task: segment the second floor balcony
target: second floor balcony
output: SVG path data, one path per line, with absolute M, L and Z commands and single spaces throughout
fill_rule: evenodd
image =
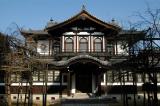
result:
M 53 59 L 58 57 L 62 58 L 60 57 L 72 57 L 80 55 L 89 55 L 95 57 L 103 57 L 107 58 L 112 57 L 127 56 L 127 54 L 122 52 L 118 52 L 118 53 L 113 50 L 114 49 L 109 50 L 111 49 L 105 50 L 101 50 L 97 49 L 96 51 L 87 49 L 88 50 L 84 49 L 80 49 L 82 50 L 78 49 L 74 50 L 75 49 L 71 50 L 67 49 L 69 50 L 64 49 L 66 50 L 58 50 L 60 49 L 48 52 L 43 52 L 39 53 L 39 57 L 36 58 L 47 59 Z
M 69 57 L 70 57 L 78 55 L 89 55 L 98 57 L 99 56 L 103 56 L 103 57 L 107 56 L 111 56 L 115 54 L 116 53 L 112 50 L 108 51 L 105 51 L 101 49 L 91 50 L 93 49 L 74 49 L 76 50 L 70 49 L 65 50 L 67 49 L 60 51 L 54 51 L 54 53 L 52 53 L 56 56 Z

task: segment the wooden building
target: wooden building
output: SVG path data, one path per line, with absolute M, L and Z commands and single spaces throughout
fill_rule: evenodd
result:
M 118 70 L 114 68 L 114 64 L 122 62 L 128 59 L 129 52 L 129 47 L 123 48 L 124 46 L 122 42 L 126 42 L 127 39 L 126 36 L 143 36 L 144 33 L 141 31 L 137 31 L 123 30 L 114 20 L 108 23 L 103 21 L 92 15 L 83 8 L 79 13 L 63 22 L 58 23 L 52 20 L 49 21 L 44 29 L 40 30 L 24 30 L 20 33 L 22 33 L 26 40 L 26 45 L 30 48 L 38 53 L 37 60 L 47 63 L 48 70 L 43 70 L 33 71 L 32 75 L 33 87 L 32 89 L 34 97 L 32 98 L 38 101 L 43 99 L 42 92 L 44 87 L 46 88 L 47 98 L 49 101 L 53 99 L 64 98 L 76 98 L 85 96 L 79 94 L 85 94 L 90 95 L 87 97 L 91 97 L 109 94 L 115 94 L 121 96 L 118 94 L 122 93 L 122 88 L 121 83 L 118 76 L 113 76 L 115 75 L 113 70 Z M 131 72 L 127 72 L 124 77 L 127 94 L 131 94 L 137 92 L 137 88 L 141 90 L 142 84 L 141 74 L 137 74 L 137 86 L 133 85 L 133 77 Z M 16 99 L 18 97 L 16 95 L 18 92 L 17 88 L 19 84 L 20 76 L 16 73 L 12 73 L 11 77 L 12 83 L 11 93 L 13 94 L 12 99 Z M 46 79 L 44 79 L 44 73 L 46 73 Z M 25 82 L 23 88 L 25 90 Z M 47 81 L 45 84 L 44 80 Z M 160 81 L 160 78 L 157 79 Z

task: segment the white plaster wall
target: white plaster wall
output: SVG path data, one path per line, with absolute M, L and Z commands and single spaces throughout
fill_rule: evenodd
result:
M 78 33 L 76 34 L 78 35 L 91 35 L 87 32 L 80 32 Z
M 48 82 L 47 85 L 50 86 L 50 85 L 59 86 L 61 84 L 58 82 Z M 33 82 L 33 85 L 37 86 L 35 85 L 42 86 L 45 84 L 43 82 Z M 12 83 L 11 86 L 20 86 L 20 83 Z M 23 86 L 29 86 L 29 83 L 22 83 Z M 62 85 L 67 85 L 67 83 L 62 82 Z
M 128 49 L 126 50 L 121 48 L 121 44 L 119 42 L 117 45 L 117 53 L 119 55 L 128 55 L 127 51 L 128 51 Z M 116 49 L 116 47 L 114 48 Z M 116 51 L 116 50 L 115 50 L 115 51 Z
M 76 82 L 75 73 L 72 77 L 72 83 L 71 88 L 72 86 L 71 90 L 71 93 L 76 93 Z
M 48 106 L 50 104 L 54 104 L 55 102 L 55 101 L 59 100 L 59 94 L 47 94 L 47 102 Z M 42 104 L 43 99 L 43 95 L 41 94 L 33 94 L 33 101 L 35 105 L 35 103 L 39 106 L 43 105 Z M 123 99 L 122 98 L 121 94 L 105 94 L 107 95 L 103 95 L 102 98 L 104 97 L 105 98 L 109 98 L 118 100 L 116 101 L 118 102 L 122 102 Z M 138 93 L 136 96 L 136 101 L 138 102 L 143 101 L 143 99 L 144 95 L 142 93 Z M 18 95 L 16 94 L 11 94 L 11 98 L 12 102 L 17 102 L 17 99 Z M 134 96 L 135 95 L 131 94 L 126 95 L 132 99 L 130 99 L 127 101 L 133 102 L 134 98 Z M 62 98 L 66 98 L 70 99 L 73 97 L 69 97 L 66 95 L 62 95 Z M 23 94 L 19 96 L 22 97 L 22 102 L 23 102 L 25 98 L 25 94 Z M 158 98 L 159 100 L 160 98 L 160 93 L 157 94 Z M 39 100 L 36 99 L 36 97 L 39 97 Z M 148 98 L 146 94 L 146 99 Z M 13 98 L 16 97 L 16 99 Z M 54 98 L 56 99 L 51 99 Z
M 49 40 L 40 40 L 38 41 L 37 42 L 37 52 L 40 54 L 45 55 L 49 55 Z M 43 50 L 41 49 L 41 45 L 45 45 L 46 46 L 45 50 Z
M 60 99 L 59 98 L 59 94 L 47 94 L 47 104 L 49 105 L 50 104 L 54 104 L 56 100 Z M 33 103 L 39 105 L 37 106 L 42 106 L 43 96 L 42 94 L 33 94 Z M 18 96 L 18 94 L 11 94 L 11 98 L 12 102 L 17 102 Z M 23 99 L 21 99 L 23 103 L 25 99 L 25 94 L 21 94 L 20 96 L 19 94 L 19 102 L 22 102 L 20 101 L 20 97 Z M 63 97 L 67 97 L 67 95 L 63 95 Z M 39 100 L 35 99 L 38 97 L 39 97 Z M 26 98 L 26 103 L 28 101 Z M 16 99 L 13 98 L 16 97 Z M 54 98 L 56 99 L 51 99 Z
M 101 83 L 101 85 L 106 85 L 106 73 L 104 73 L 103 76 L 104 79 Z
M 63 35 L 75 35 L 75 33 L 73 32 L 67 32 L 63 33 Z

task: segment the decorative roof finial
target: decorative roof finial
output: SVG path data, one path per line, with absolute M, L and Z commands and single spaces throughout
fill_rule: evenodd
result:
M 111 21 L 113 22 L 111 23 L 115 23 L 115 19 L 113 17 Z
M 84 4 L 82 6 L 82 10 L 86 10 L 86 8 Z
M 53 21 L 52 16 L 50 20 L 52 23 Z

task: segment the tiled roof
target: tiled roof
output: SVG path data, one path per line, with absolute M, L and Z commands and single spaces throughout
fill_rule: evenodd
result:
M 32 34 L 37 35 L 35 34 L 42 35 L 47 35 L 49 33 L 47 31 L 41 30 L 22 30 L 21 33 L 24 34 L 28 34 L 28 35 Z
M 80 18 L 80 17 L 84 17 L 88 19 L 97 23 L 98 24 L 102 25 L 102 26 L 110 28 L 116 30 L 120 30 L 121 29 L 118 25 L 110 23 L 107 23 L 90 14 L 90 13 L 85 10 L 83 10 L 77 14 L 76 15 L 72 17 L 67 20 L 65 20 L 65 21 L 58 24 L 54 24 L 47 27 L 46 26 L 46 30 L 54 29 L 59 28 L 68 24 Z

